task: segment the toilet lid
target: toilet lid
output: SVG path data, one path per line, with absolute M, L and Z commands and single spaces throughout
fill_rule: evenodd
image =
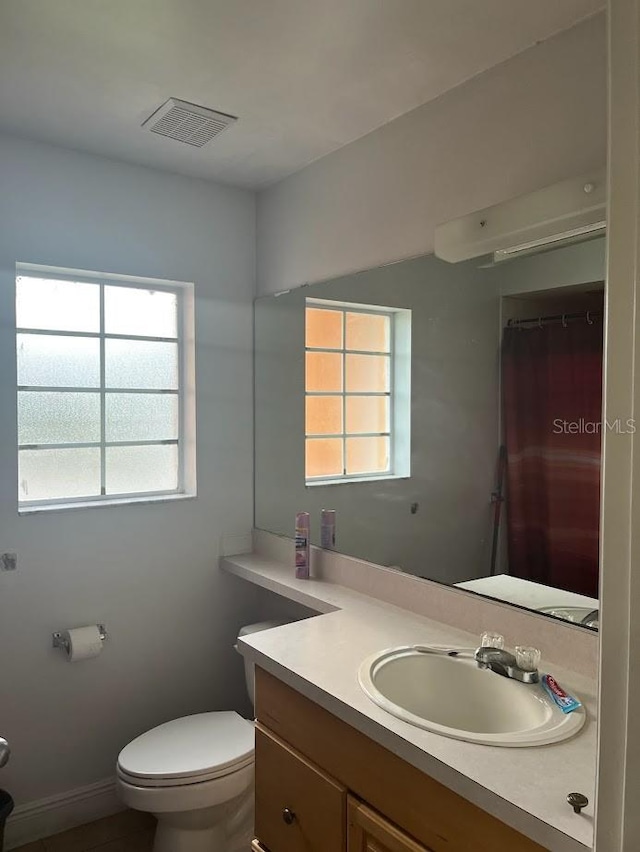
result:
M 245 766 L 253 760 L 254 746 L 254 726 L 234 712 L 211 712 L 184 717 L 163 724 L 139 736 L 122 750 L 118 759 L 118 769 L 128 776 L 154 782 L 163 779 L 197 779 L 202 776 L 210 777 L 223 775 Z

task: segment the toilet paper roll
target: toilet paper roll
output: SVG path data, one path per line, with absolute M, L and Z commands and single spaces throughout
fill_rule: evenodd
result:
M 97 625 L 92 625 L 64 631 L 62 637 L 67 643 L 66 653 L 70 662 L 74 662 L 95 657 L 101 653 L 103 648 L 103 641 L 101 638 L 100 631 Z

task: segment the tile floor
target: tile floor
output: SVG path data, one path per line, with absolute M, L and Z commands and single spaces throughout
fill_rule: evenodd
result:
M 127 810 L 106 818 L 74 828 L 56 835 L 17 848 L 12 852 L 90 852 L 149 852 L 152 848 L 155 820 L 150 815 L 135 811 Z

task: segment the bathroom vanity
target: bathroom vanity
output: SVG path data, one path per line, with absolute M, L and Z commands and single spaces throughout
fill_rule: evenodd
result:
M 256 669 L 256 832 L 255 851 L 284 852 L 340 852 L 501 852 L 542 852 L 542 847 L 458 795 L 263 670 Z
M 224 571 L 312 609 L 317 616 L 239 639 L 238 650 L 256 666 L 256 851 L 287 852 L 337 850 L 430 850 L 434 852 L 586 852 L 592 848 L 596 741 L 596 687 L 593 675 L 560 665 L 559 655 L 569 663 L 580 660 L 579 641 L 596 638 L 588 631 L 558 624 L 453 590 L 443 590 L 453 600 L 441 606 L 454 610 L 457 598 L 486 606 L 484 625 L 500 627 L 512 644 L 544 638 L 542 671 L 550 672 L 585 704 L 586 722 L 572 738 L 542 747 L 513 748 L 463 741 L 414 726 L 384 710 L 367 695 L 357 677 L 364 662 L 387 649 L 416 644 L 469 648 L 479 636 L 352 588 L 361 569 L 362 585 L 374 592 L 374 577 L 386 571 L 335 555 L 345 569 L 342 579 L 295 580 L 291 556 L 273 538 L 259 532 L 255 537 L 256 552 L 222 559 Z M 584 793 L 590 803 L 577 815 L 567 803 L 568 793 Z M 531 620 L 544 629 L 544 636 L 529 633 Z M 424 582 L 404 577 L 404 583 L 430 589 Z M 505 680 L 489 672 L 499 688 Z M 326 573 L 328 554 L 322 554 Z

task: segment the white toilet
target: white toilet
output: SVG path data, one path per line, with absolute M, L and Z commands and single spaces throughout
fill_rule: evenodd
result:
M 165 723 L 136 738 L 120 752 L 117 767 L 117 790 L 122 801 L 130 808 L 152 813 L 158 820 L 153 850 L 157 852 L 238 852 L 249 849 L 253 830 L 254 725 L 232 711 L 196 714 Z M 240 628 L 239 636 L 279 626 L 286 622 L 266 621 Z M 247 688 L 252 704 L 254 699 L 254 665 L 244 662 Z

